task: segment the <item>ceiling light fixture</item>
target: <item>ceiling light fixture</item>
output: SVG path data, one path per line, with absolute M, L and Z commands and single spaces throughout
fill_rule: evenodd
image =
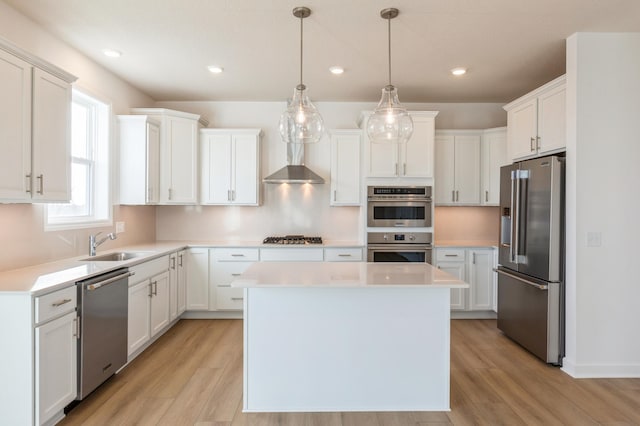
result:
M 459 67 L 452 69 L 451 72 L 454 76 L 462 76 L 462 75 L 466 74 L 467 71 L 466 68 L 460 67 Z
M 344 73 L 344 68 L 339 66 L 333 66 L 329 68 L 330 72 L 335 75 L 339 75 Z
M 206 68 L 213 74 L 218 74 L 222 73 L 224 69 L 222 67 L 214 65 L 211 65 Z
M 391 20 L 399 15 L 399 10 L 395 8 L 387 8 L 380 11 L 380 16 L 388 21 L 388 62 L 389 84 L 382 89 L 382 97 L 373 114 L 369 119 L 367 125 L 367 132 L 370 140 L 375 143 L 403 143 L 408 141 L 413 132 L 413 121 L 407 110 L 400 103 L 398 99 L 397 90 L 391 83 Z
M 297 7 L 293 9 L 293 15 L 300 20 L 300 83 L 295 87 L 293 97 L 288 103 L 287 108 L 282 114 L 280 119 L 279 128 L 281 136 L 284 142 L 289 143 L 314 143 L 320 140 L 324 132 L 324 124 L 321 116 L 309 99 L 306 91 L 306 87 L 303 83 L 303 19 L 311 15 L 311 10 L 306 7 Z
M 113 58 L 118 58 L 122 56 L 122 52 L 112 49 L 103 49 L 103 54 L 106 56 Z

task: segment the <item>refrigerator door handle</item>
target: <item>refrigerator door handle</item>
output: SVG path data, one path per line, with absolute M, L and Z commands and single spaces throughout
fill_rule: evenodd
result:
M 548 290 L 548 285 L 541 285 L 524 279 L 520 277 L 500 269 L 493 269 L 499 274 L 509 276 L 509 277 L 524 283 L 532 286 L 540 290 Z
M 517 204 L 518 222 L 517 226 L 518 230 L 516 250 L 516 263 L 527 264 L 526 254 L 527 234 L 528 184 L 530 171 L 521 169 L 517 171 L 518 178 L 517 185 Z
M 511 232 L 509 248 L 509 258 L 512 263 L 517 263 L 517 236 L 519 231 L 518 226 L 518 214 L 517 210 L 519 203 L 519 195 L 517 179 L 518 179 L 518 170 L 511 171 L 511 195 L 510 204 L 511 226 Z

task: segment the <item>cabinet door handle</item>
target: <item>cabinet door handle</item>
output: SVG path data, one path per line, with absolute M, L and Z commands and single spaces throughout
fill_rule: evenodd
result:
M 476 264 L 476 253 L 474 253 L 476 252 L 472 253 L 472 264 Z
M 149 288 L 149 292 L 148 297 L 151 298 L 153 297 L 153 283 L 151 282 L 148 284 Z
M 489 198 L 488 194 L 488 190 L 486 190 L 485 193 L 485 202 L 488 202 L 488 198 Z
M 27 181 L 26 190 L 27 193 L 31 193 L 32 191 L 32 183 L 31 174 L 27 174 L 26 177 Z
M 338 191 L 334 190 L 333 193 L 333 201 L 335 202 L 337 198 L 336 192 Z
M 153 286 L 154 292 L 153 290 L 153 295 L 157 296 L 157 281 L 155 281 L 153 282 L 154 288 Z
M 171 263 L 171 269 L 175 270 L 176 268 L 176 259 L 175 257 L 171 257 L 170 259 Z
M 530 149 L 531 151 L 535 151 L 535 144 L 536 138 L 532 137 L 530 139 Z
M 52 303 L 52 307 L 58 307 L 63 305 L 72 301 L 72 299 L 63 299 L 63 300 Z
M 536 149 L 540 149 L 540 138 L 541 140 L 540 136 L 537 136 L 536 139 Z
M 455 190 L 452 190 L 452 202 L 455 202 Z
M 37 180 L 39 180 L 39 190 L 36 192 L 39 194 L 43 195 L 44 193 L 44 178 L 43 174 L 41 174 L 37 176 Z
M 456 197 L 455 201 L 458 202 L 459 200 L 459 191 L 457 190 L 454 192 L 456 193 Z
M 407 176 L 406 175 L 406 163 L 403 163 L 403 175 Z
M 81 318 L 77 317 L 73 319 L 74 323 L 74 329 L 73 334 L 72 336 L 79 340 L 80 338 L 80 319 Z
M 171 200 L 172 198 L 172 190 L 170 187 L 168 190 L 168 199 Z
M 395 173 L 393 174 L 398 175 L 398 163 L 395 163 Z
M 179 254 L 178 256 L 179 260 L 179 267 L 183 267 L 183 254 Z

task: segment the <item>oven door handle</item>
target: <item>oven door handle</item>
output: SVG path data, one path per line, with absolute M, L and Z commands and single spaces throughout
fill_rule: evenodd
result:
M 367 248 L 369 250 L 383 251 L 387 252 L 402 251 L 423 251 L 432 250 L 432 246 L 423 244 L 405 245 L 388 244 L 386 245 L 368 245 Z

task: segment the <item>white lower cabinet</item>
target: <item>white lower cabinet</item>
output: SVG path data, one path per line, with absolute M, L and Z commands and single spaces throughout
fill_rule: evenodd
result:
M 298 248 L 293 247 L 289 248 L 260 248 L 260 261 L 323 261 L 324 257 L 323 252 L 323 248 Z
M 324 260 L 334 262 L 357 262 L 363 260 L 363 251 L 362 247 L 346 247 L 342 248 L 324 248 Z
M 259 259 L 259 248 L 221 248 L 210 250 L 210 296 L 209 305 L 211 309 L 224 310 L 243 310 L 243 289 L 239 288 L 231 287 L 231 283 L 239 276 L 250 266 Z
M 134 354 L 144 347 L 157 335 L 170 324 L 170 309 L 171 299 L 169 277 L 169 256 L 164 256 L 129 268 L 134 274 L 129 281 L 128 332 L 128 355 L 130 361 Z
M 186 306 L 186 310 L 191 311 L 204 311 L 209 310 L 209 248 L 190 248 L 187 253 L 187 270 Z
M 451 289 L 451 311 L 489 311 L 494 310 L 496 294 L 495 274 L 493 270 L 496 265 L 495 248 L 436 248 L 436 266 L 440 269 L 453 275 L 470 284 L 470 289 Z
M 172 321 L 179 317 L 186 309 L 186 250 L 182 250 L 170 254 L 169 259 L 169 282 L 170 304 L 170 321 Z

